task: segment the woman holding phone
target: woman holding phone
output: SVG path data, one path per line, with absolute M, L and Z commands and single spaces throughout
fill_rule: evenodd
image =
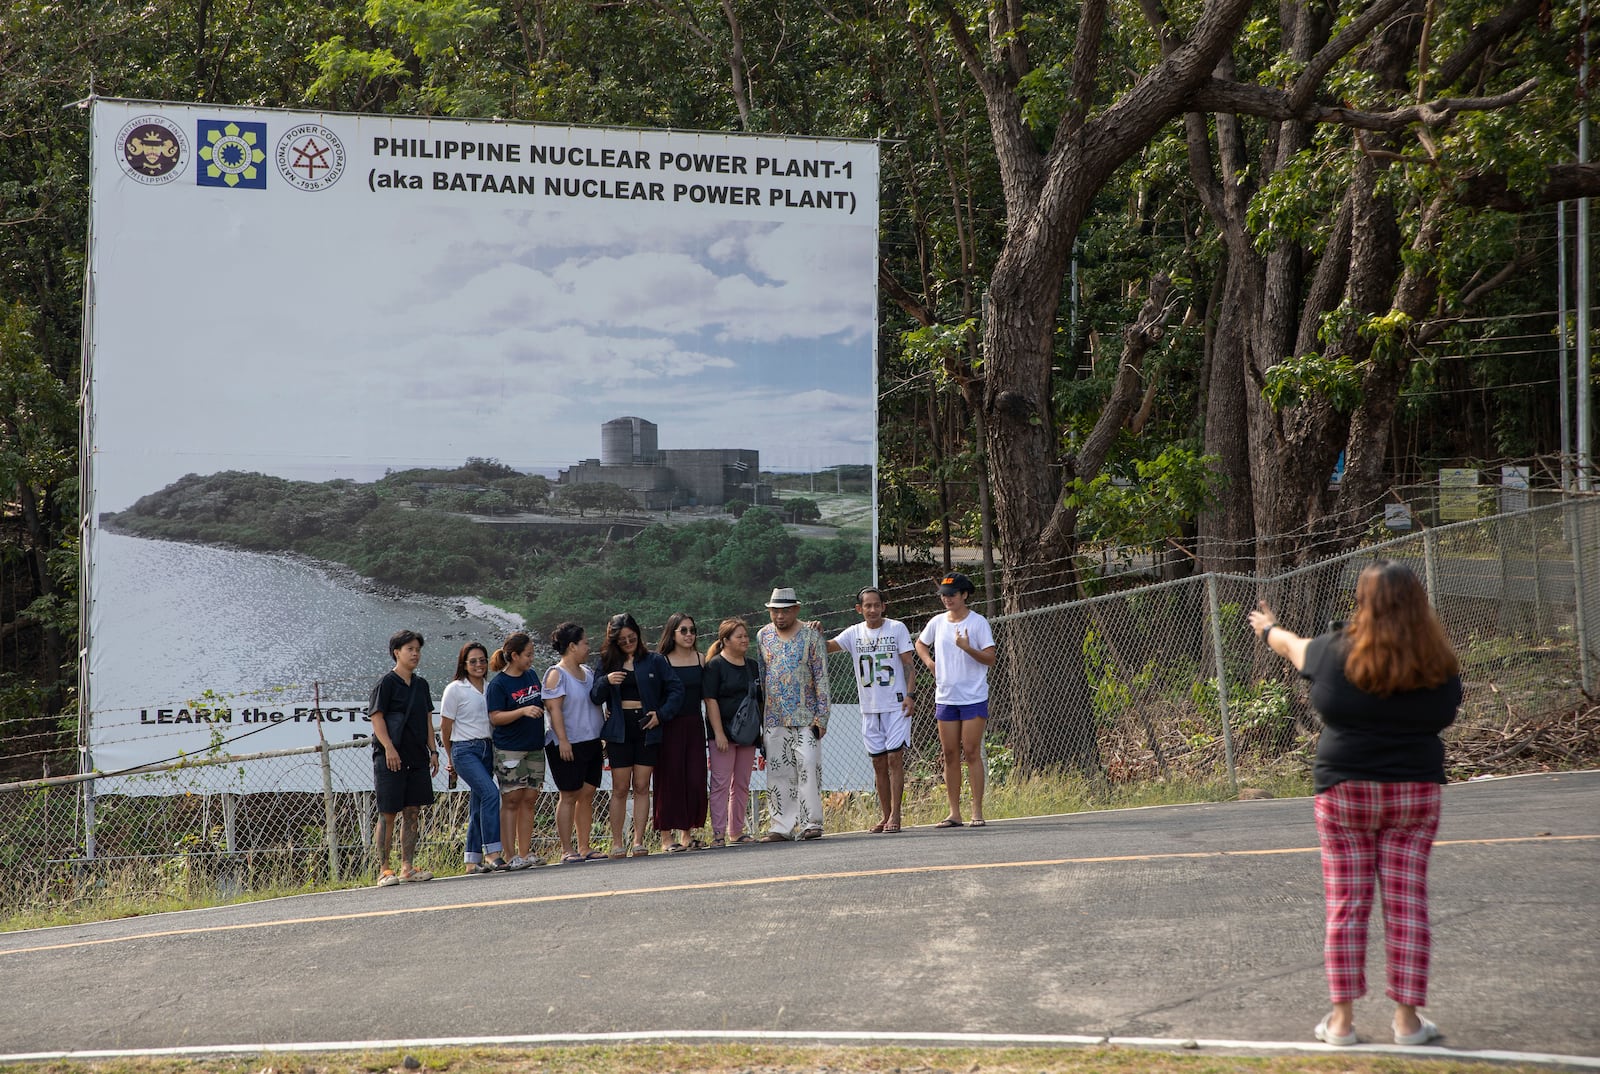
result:
M 640 858 L 650 853 L 645 841 L 649 823 L 651 777 L 657 761 L 664 721 L 677 714 L 684 688 L 666 660 L 646 648 L 638 623 L 630 614 L 622 613 L 610 618 L 590 690 L 591 700 L 605 707 L 606 716 L 601 733 L 611 768 L 612 788 L 609 818 L 612 840 L 610 858 L 627 857 L 626 811 L 630 797 L 633 805 L 633 855 Z

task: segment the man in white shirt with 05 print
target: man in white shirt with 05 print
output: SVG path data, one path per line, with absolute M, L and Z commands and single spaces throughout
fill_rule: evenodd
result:
M 947 612 L 930 620 L 915 643 L 916 653 L 935 677 L 935 712 L 951 813 L 934 827 L 951 828 L 963 826 L 960 809 L 961 765 L 964 758 L 972 791 L 972 827 L 986 826 L 983 811 L 984 775 L 983 743 L 988 713 L 988 670 L 997 660 L 996 646 L 988 620 L 967 607 L 967 599 L 975 587 L 964 574 L 953 573 L 941 579 L 938 592 Z
M 863 741 L 874 766 L 875 783 L 882 819 L 869 830 L 874 833 L 898 833 L 901 829 L 901 810 L 904 782 L 903 753 L 909 742 L 914 698 L 913 643 L 903 622 L 885 617 L 886 605 L 880 590 L 871 586 L 860 589 L 855 607 L 864 620 L 842 631 L 827 643 L 828 653 L 846 652 L 852 659 L 861 709 Z

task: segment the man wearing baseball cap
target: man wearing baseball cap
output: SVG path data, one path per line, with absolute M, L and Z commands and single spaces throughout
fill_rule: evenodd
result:
M 952 573 L 941 578 L 937 591 L 947 611 L 929 621 L 914 645 L 918 655 L 935 679 L 935 710 L 950 812 L 935 828 L 963 827 L 960 808 L 961 762 L 965 759 L 972 795 L 972 828 L 987 826 L 983 815 L 984 773 L 983 743 L 988 713 L 988 668 L 994 665 L 998 653 L 989 622 L 967 606 L 968 595 L 974 592 L 974 585 L 965 574 Z

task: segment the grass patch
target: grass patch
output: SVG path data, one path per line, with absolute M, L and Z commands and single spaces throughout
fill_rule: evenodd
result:
M 447 1071 L 451 1074 L 653 1074 L 665 1070 L 728 1074 L 1232 1074 L 1299 1074 L 1487 1074 L 1491 1072 L 1534 1071 L 1540 1068 L 1432 1058 L 1413 1059 L 1378 1055 L 1310 1055 L 1266 1056 L 1211 1054 L 1110 1047 L 1041 1049 L 897 1048 L 641 1044 L 527 1049 L 460 1048 L 354 1053 L 263 1055 L 247 1058 L 60 1061 L 0 1066 L 0 1071 L 46 1072 L 50 1074 L 192 1074 L 198 1070 L 220 1074 L 376 1074 L 380 1072 Z M 407 1057 L 419 1066 L 406 1067 Z

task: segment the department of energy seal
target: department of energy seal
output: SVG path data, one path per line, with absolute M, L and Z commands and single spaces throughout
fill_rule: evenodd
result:
M 147 185 L 165 184 L 177 178 L 189 161 L 189 146 L 186 137 L 178 126 L 159 116 L 145 115 L 133 119 L 120 129 L 117 139 L 117 158 L 125 173 L 138 182 Z
M 285 181 L 297 189 L 310 192 L 319 191 L 331 186 L 342 176 L 346 163 L 345 149 L 334 132 L 318 124 L 306 123 L 296 126 L 285 132 L 277 142 L 275 159 L 278 171 Z

